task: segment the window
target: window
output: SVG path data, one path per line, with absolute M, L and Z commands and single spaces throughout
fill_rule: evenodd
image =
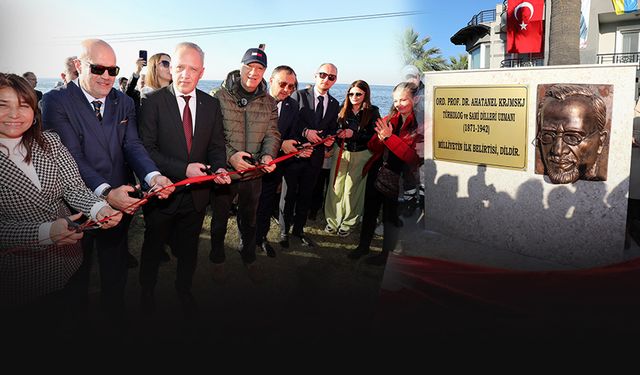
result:
M 636 26 L 628 26 L 624 27 L 619 27 L 616 33 L 616 40 L 615 53 L 636 53 L 640 51 L 640 29 Z
M 480 59 L 481 51 L 481 46 L 475 48 L 469 52 L 470 58 L 470 69 L 480 69 L 480 65 L 481 61 Z
M 470 69 L 486 69 L 490 68 L 490 44 L 487 43 L 479 45 L 475 48 L 469 51 L 470 65 Z

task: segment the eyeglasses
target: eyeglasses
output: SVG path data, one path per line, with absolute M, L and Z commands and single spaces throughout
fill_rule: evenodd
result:
M 170 61 L 162 60 L 161 61 L 157 62 L 163 66 L 163 67 L 168 69 L 170 66 Z
M 359 97 L 363 95 L 363 93 L 357 92 L 351 92 L 347 94 L 349 95 L 347 96 L 351 97 L 354 96 Z
M 318 76 L 322 79 L 327 79 L 330 81 L 335 81 L 337 77 L 337 76 L 333 74 L 329 74 L 324 72 L 317 72 Z
M 89 64 L 90 70 L 91 73 L 97 75 L 103 75 L 105 71 L 108 71 L 108 75 L 114 77 L 118 75 L 119 73 L 120 68 L 118 66 L 108 67 L 100 65 L 94 64 Z
M 288 84 L 285 82 L 279 82 L 279 84 L 278 84 L 281 89 L 285 89 L 286 88 L 292 91 L 295 90 L 296 86 L 295 84 Z
M 584 140 L 597 133 L 597 130 L 587 135 L 583 136 L 577 133 L 571 132 L 559 132 L 541 131 L 535 139 L 544 144 L 550 144 L 554 142 L 556 137 L 561 136 L 564 143 L 572 146 L 576 146 L 580 144 Z

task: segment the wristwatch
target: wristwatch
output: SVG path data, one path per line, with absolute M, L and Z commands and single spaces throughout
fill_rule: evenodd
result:
M 113 188 L 109 186 L 102 190 L 102 191 L 100 195 L 100 198 L 107 200 L 107 197 L 110 192 L 112 189 Z

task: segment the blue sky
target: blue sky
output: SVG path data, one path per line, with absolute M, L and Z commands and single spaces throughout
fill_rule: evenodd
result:
M 323 62 L 334 62 L 339 68 L 338 83 L 349 83 L 357 79 L 364 79 L 373 84 L 394 84 L 399 81 L 402 65 L 399 55 L 399 38 L 405 27 L 413 27 L 423 36 L 432 35 L 431 45 L 441 48 L 445 57 L 465 52 L 464 48 L 450 44 L 449 38 L 475 14 L 481 10 L 493 8 L 498 1 L 474 0 L 458 0 L 454 2 L 405 0 L 395 1 L 364 0 L 311 2 L 307 1 L 221 1 L 169 0 L 137 1 L 112 0 L 105 2 L 70 0 L 59 2 L 28 0 L 0 0 L 0 45 L 3 52 L 0 61 L 0 71 L 21 73 L 30 69 L 40 77 L 58 77 L 65 57 L 77 54 L 79 41 L 88 37 L 100 37 L 110 42 L 115 49 L 122 76 L 132 73 L 139 49 L 147 49 L 150 55 L 159 52 L 172 53 L 176 43 L 187 40 L 199 44 L 205 52 L 205 79 L 223 79 L 227 72 L 239 67 L 239 61 L 247 48 L 265 42 L 269 63 L 268 71 L 280 64 L 290 65 L 296 70 L 301 81 L 310 81 L 317 66 Z M 120 42 L 111 41 L 115 36 L 106 34 L 165 30 L 314 19 L 409 11 L 418 10 L 425 13 L 415 16 L 276 28 L 209 35 L 140 41 Z

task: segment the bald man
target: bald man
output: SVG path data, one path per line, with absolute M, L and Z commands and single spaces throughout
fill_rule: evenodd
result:
M 81 52 L 75 62 L 79 77 L 59 90 L 52 90 L 43 97 L 42 106 L 44 128 L 56 131 L 76 161 L 85 184 L 97 195 L 108 201 L 111 206 L 126 213 L 119 226 L 107 230 L 86 232 L 82 240 L 85 254 L 83 263 L 76 278 L 83 297 L 87 295 L 93 250 L 97 251 L 100 270 L 102 305 L 106 312 L 121 316 L 124 311 L 124 292 L 127 276 L 127 255 L 128 251 L 127 234 L 131 216 L 136 210 L 131 206 L 139 200 L 128 195 L 134 191 L 135 180 L 133 173 L 148 186 L 158 189 L 170 185 L 171 181 L 159 173 L 156 165 L 149 156 L 138 136 L 136 122 L 136 113 L 133 101 L 125 94 L 113 88 L 114 81 L 119 72 L 114 51 L 108 43 L 98 39 L 90 39 L 82 42 Z M 172 192 L 173 188 L 161 192 L 158 198 L 165 199 Z

